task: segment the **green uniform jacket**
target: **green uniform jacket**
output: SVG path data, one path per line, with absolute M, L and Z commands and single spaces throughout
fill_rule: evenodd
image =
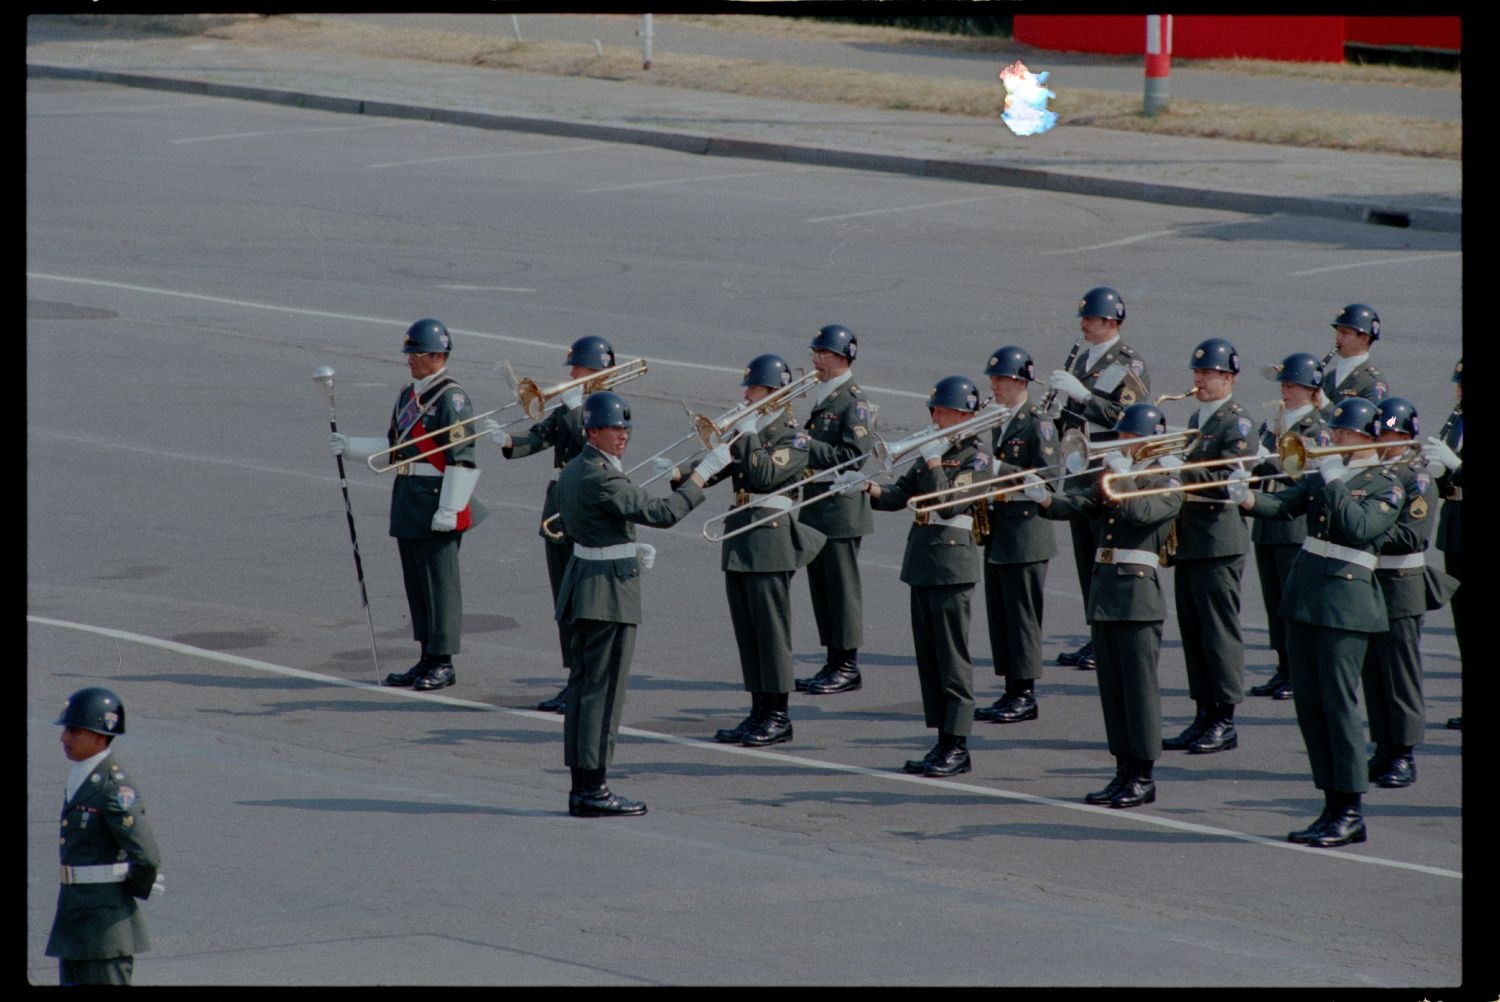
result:
M 933 523 L 924 525 L 918 522 L 909 530 L 899 580 L 913 587 L 975 584 L 981 579 L 981 569 L 978 548 L 972 530 Z M 889 511 L 904 509 L 910 497 L 953 487 L 960 487 L 990 476 L 991 464 L 990 456 L 978 448 L 977 437 L 964 440 L 943 454 L 940 468 L 933 469 L 920 457 L 894 484 L 884 487 L 880 496 L 872 501 L 874 509 Z M 971 507 L 941 513 L 946 519 L 973 512 Z
M 521 458 L 550 448 L 554 450 L 554 469 L 560 471 L 585 448 L 587 438 L 581 423 L 582 409 L 560 404 L 523 434 L 512 436 L 512 445 L 501 452 L 508 459 Z M 548 484 L 541 517 L 542 523 L 558 512 L 557 483 L 555 479 Z M 548 538 L 539 525 L 538 534 Z
M 1254 520 L 1251 529 L 1251 541 L 1259 545 L 1299 545 L 1306 536 L 1306 520 L 1304 515 L 1288 521 Z M 1315 407 L 1303 415 L 1289 430 L 1321 447 L 1330 444 L 1327 429 L 1320 412 Z M 1283 472 L 1281 461 L 1277 456 L 1278 437 L 1267 421 L 1259 430 L 1260 443 L 1271 455 L 1252 468 L 1252 476 L 1266 476 Z M 1258 489 L 1270 494 L 1286 488 L 1287 481 L 1263 481 L 1257 484 Z
M 663 528 L 672 526 L 705 500 L 702 490 L 687 481 L 668 497 L 657 499 L 633 483 L 598 450 L 589 445 L 562 470 L 557 487 L 563 525 L 574 544 L 598 548 L 635 541 L 634 523 Z M 639 625 L 641 612 L 639 560 L 634 556 L 604 561 L 587 560 L 571 557 L 558 590 L 555 618 L 565 623 L 583 619 Z
M 809 471 L 823 470 L 868 454 L 872 446 L 872 409 L 861 388 L 851 380 L 836 388 L 821 404 L 814 407 L 806 423 L 808 457 L 806 466 Z M 861 537 L 873 532 L 874 527 L 868 495 L 862 491 L 850 495 L 825 498 L 803 508 L 797 515 L 801 524 L 818 530 L 827 538 L 837 539 Z M 803 488 L 804 500 L 826 493 L 829 488 L 828 478 Z M 862 468 L 865 463 L 851 463 L 842 470 L 849 472 Z
M 60 886 L 56 915 L 45 954 L 74 961 L 132 956 L 151 947 L 135 898 L 148 898 L 162 860 L 147 820 L 142 799 L 112 755 L 106 756 L 63 809 L 60 836 L 60 863 L 67 866 L 87 866 L 128 862 L 131 868 L 124 883 L 77 884 Z
M 1379 539 L 1397 522 L 1406 495 L 1398 479 L 1387 468 L 1368 466 L 1359 468 L 1349 479 L 1325 483 L 1318 471 L 1309 472 L 1288 489 L 1271 494 L 1253 491 L 1254 505 L 1250 512 L 1255 517 L 1289 519 L 1306 513 L 1309 537 L 1374 554 Z M 1387 613 L 1383 593 L 1371 568 L 1302 550 L 1295 556 L 1284 587 L 1280 616 L 1308 624 L 1364 633 L 1381 633 L 1387 630 Z
M 1390 468 L 1398 478 L 1405 493 L 1405 503 L 1394 527 L 1380 539 L 1378 552 L 1382 555 L 1406 555 L 1426 552 L 1434 527 L 1433 512 L 1437 505 L 1437 485 L 1425 469 L 1425 464 L 1419 460 L 1414 464 L 1403 463 Z M 1377 577 L 1384 592 L 1389 619 L 1423 615 L 1428 611 L 1427 590 L 1423 567 L 1411 568 L 1385 568 L 1377 570 Z
M 1448 553 L 1461 553 L 1461 507 L 1463 466 L 1456 471 L 1446 471 L 1438 481 L 1439 491 L 1444 500 L 1438 522 L 1436 545 L 1439 550 Z M 1444 441 L 1462 458 L 1463 434 L 1463 424 L 1461 406 L 1455 410 L 1446 426 Z
M 1120 339 L 1092 366 L 1086 365 L 1090 348 L 1086 343 L 1080 351 L 1071 371 L 1091 392 L 1091 398 L 1082 404 L 1065 398 L 1062 417 L 1057 420 L 1060 432 L 1072 427 L 1083 428 L 1090 424 L 1112 429 L 1125 407 L 1149 399 L 1150 379 L 1143 357 Z
M 986 562 L 996 564 L 1018 564 L 1049 560 L 1058 550 L 1054 527 L 1042 518 L 1039 506 L 1016 489 L 990 503 Z M 1059 462 L 1059 447 L 1055 428 L 1033 405 L 1018 412 L 1007 427 L 994 429 L 991 434 L 994 458 L 993 475 L 998 476 L 1028 470 L 1038 470 L 1038 476 L 1044 479 L 1058 472 L 1054 468 Z
M 1144 550 L 1160 554 L 1182 505 L 1182 493 L 1169 493 L 1114 502 L 1105 498 L 1097 482 L 1084 489 L 1056 495 L 1042 516 L 1052 520 L 1075 519 L 1091 520 L 1095 528 L 1097 548 Z M 1087 622 L 1129 621 L 1146 622 L 1164 621 L 1166 609 L 1155 565 L 1130 563 L 1094 563 L 1088 598 Z M 1123 488 L 1131 488 L 1132 478 L 1140 488 L 1176 485 L 1177 479 L 1164 471 L 1148 469 L 1138 476 L 1115 482 Z
M 1228 503 L 1224 489 L 1209 488 L 1186 495 L 1177 522 L 1176 560 L 1205 559 L 1246 554 L 1250 536 L 1246 516 L 1238 506 Z M 1252 456 L 1256 450 L 1252 422 L 1241 405 L 1231 398 L 1215 410 L 1200 430 L 1200 436 L 1183 458 L 1185 463 L 1241 456 Z M 1227 480 L 1233 466 L 1202 470 L 1187 470 L 1180 475 L 1183 483 Z M 1199 428 L 1199 414 L 1195 411 L 1188 421 L 1188 429 Z
M 1337 355 L 1326 368 L 1321 390 L 1330 403 L 1322 411 L 1325 420 L 1329 419 L 1341 400 L 1352 397 L 1362 397 L 1377 404 L 1390 393 L 1389 386 L 1380 373 L 1370 363 L 1368 359 L 1349 373 L 1342 382 L 1335 387 Z
M 789 412 L 765 430 L 742 435 L 730 446 L 731 464 L 709 481 L 705 488 L 728 477 L 737 492 L 764 494 L 798 481 L 807 465 L 809 441 Z M 816 557 L 826 538 L 819 530 L 798 523 L 791 514 L 784 514 L 754 529 L 721 542 L 721 570 L 750 573 L 795 571 Z M 771 514 L 771 508 L 746 507 L 725 519 L 724 531 L 728 532 Z
M 421 400 L 413 400 L 413 385 L 404 387 L 393 410 L 387 436 L 388 445 L 422 436 L 429 429 L 445 428 L 460 421 L 470 421 L 474 415 L 473 404 L 461 387 L 449 377 L 440 375 L 426 390 Z M 433 536 L 431 521 L 439 506 L 442 476 L 396 475 L 390 511 L 390 536 L 407 539 L 425 539 Z M 474 424 L 465 423 L 442 435 L 402 447 L 393 454 L 392 460 L 398 462 L 474 433 Z M 421 460 L 442 471 L 451 463 L 474 467 L 474 444 L 473 440 Z M 462 532 L 479 524 L 487 515 L 487 508 L 474 497 L 458 517 L 458 531 Z M 421 415 L 403 436 L 400 429 L 417 410 Z

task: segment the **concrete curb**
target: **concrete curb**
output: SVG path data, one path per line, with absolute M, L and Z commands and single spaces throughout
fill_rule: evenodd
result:
M 162 76 L 35 63 L 27 63 L 27 77 L 93 81 L 133 87 L 260 102 L 348 114 L 431 121 L 460 126 L 646 145 L 694 154 L 767 160 L 904 174 L 970 182 L 1258 214 L 1310 215 L 1347 221 L 1446 232 L 1462 231 L 1462 210 L 1414 208 L 1365 201 L 1282 196 L 1092 176 L 1061 171 L 1029 169 L 971 160 L 947 160 L 723 137 L 698 133 L 607 124 L 558 118 L 468 111 Z

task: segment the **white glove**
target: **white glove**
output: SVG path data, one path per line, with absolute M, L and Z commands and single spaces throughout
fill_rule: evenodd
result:
M 1091 393 L 1078 378 L 1065 370 L 1059 369 L 1053 371 L 1048 380 L 1049 387 L 1062 393 L 1075 401 L 1083 402 L 1089 399 Z
M 937 437 L 920 446 L 918 452 L 923 459 L 929 461 L 940 460 L 950 447 L 945 437 Z M 935 423 L 929 430 L 935 432 L 939 430 Z
M 653 545 L 645 543 L 636 543 L 637 559 L 642 570 L 650 570 L 654 565 L 657 551 Z
M 756 431 L 759 416 L 753 411 L 739 419 L 732 427 L 733 432 L 737 435 L 746 435 Z
M 151 898 L 159 898 L 165 895 L 164 873 L 159 870 L 155 875 L 153 884 L 148 895 Z
M 1255 457 L 1257 460 L 1261 460 L 1269 458 L 1273 455 L 1265 445 L 1262 444 L 1258 446 Z
M 1165 454 L 1157 457 L 1157 467 L 1167 470 L 1175 470 L 1179 468 L 1183 465 L 1183 460 L 1175 455 Z
M 1065 457 L 1064 466 L 1065 471 L 1072 476 L 1081 473 L 1085 467 L 1086 463 L 1085 457 L 1079 452 L 1071 452 Z
M 480 470 L 468 467 L 450 466 L 445 469 L 439 499 L 439 506 L 432 519 L 431 528 L 433 532 L 448 532 L 456 530 L 459 515 L 468 504 L 470 497 L 480 475 Z
M 1318 469 L 1325 483 L 1330 483 L 1340 478 L 1346 468 L 1341 454 L 1332 454 L 1318 458 Z
M 1048 491 L 1041 478 L 1032 473 L 1028 473 L 1022 482 L 1022 493 L 1030 500 L 1039 504 L 1047 500 Z
M 1422 454 L 1429 464 L 1441 465 L 1445 471 L 1457 471 L 1462 463 L 1461 457 L 1456 453 L 1444 442 L 1434 436 L 1428 436 L 1422 448 Z
M 353 437 L 332 431 L 328 440 L 329 451 L 335 456 L 345 456 L 351 459 L 367 457 L 386 448 L 387 442 L 385 438 L 367 437 Z
M 477 432 L 482 435 L 490 435 L 504 450 L 512 447 L 512 438 L 508 433 L 501 430 L 500 424 L 490 417 L 479 423 Z
M 1111 471 L 1122 474 L 1130 472 L 1133 465 L 1133 459 L 1120 450 L 1112 450 L 1105 456 L 1105 465 L 1109 467 Z
M 571 409 L 578 409 L 582 404 L 584 397 L 584 387 L 582 385 L 568 388 L 561 396 L 561 402 Z
M 1241 469 L 1232 471 L 1226 481 L 1225 485 L 1228 498 L 1232 503 L 1239 505 L 1250 497 L 1250 489 L 1246 483 L 1250 476 L 1248 471 Z
M 710 451 L 698 464 L 693 472 L 706 482 L 719 473 L 731 463 L 728 444 L 720 444 Z
M 328 440 L 328 448 L 332 455 L 336 456 L 341 456 L 348 450 L 350 442 L 349 436 L 335 432 L 330 432 Z
M 654 457 L 651 461 L 653 472 L 657 477 L 664 476 L 674 470 L 676 465 L 674 461 L 666 457 Z
M 855 471 L 841 471 L 834 474 L 832 489 L 843 496 L 852 496 L 858 492 L 861 485 L 866 478 L 865 474 Z

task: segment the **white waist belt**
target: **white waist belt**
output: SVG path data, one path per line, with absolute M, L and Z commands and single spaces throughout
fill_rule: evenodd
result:
M 604 561 L 631 558 L 637 556 L 637 545 L 633 543 L 616 544 L 603 547 L 592 547 L 584 546 L 575 542 L 573 549 L 573 555 L 583 560 Z
M 1302 549 L 1315 555 L 1355 564 L 1372 570 L 1377 567 L 1377 557 L 1373 554 L 1360 550 L 1343 546 L 1326 541 L 1309 537 L 1303 540 Z
M 443 476 L 443 472 L 433 465 L 425 462 L 412 462 L 399 466 L 396 471 L 398 475 L 413 475 L 439 477 Z
M 64 885 L 111 883 L 119 883 L 125 880 L 130 868 L 128 861 L 111 864 L 76 866 L 60 865 L 60 882 Z
M 1098 548 L 1096 552 L 1095 559 L 1097 563 L 1108 564 L 1136 564 L 1157 566 L 1160 562 L 1157 552 L 1143 550 L 1112 548 Z
M 1383 570 L 1394 569 L 1413 569 L 1425 567 L 1425 553 L 1419 553 L 1399 555 L 1382 555 L 1377 558 L 1377 569 Z
M 971 530 L 973 526 L 973 516 L 966 514 L 959 515 L 947 518 L 934 514 L 929 513 L 927 524 L 956 528 L 964 530 Z
M 759 507 L 780 510 L 787 510 L 791 508 L 792 504 L 790 497 L 784 494 L 778 495 L 759 495 L 751 493 L 748 498 L 745 506 Z

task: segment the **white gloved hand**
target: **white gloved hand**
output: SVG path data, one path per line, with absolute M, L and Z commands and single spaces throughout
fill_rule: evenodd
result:
M 757 430 L 757 423 L 760 417 L 753 411 L 740 419 L 732 426 L 732 431 L 737 435 L 742 435 L 749 434 Z
M 350 442 L 349 436 L 335 432 L 331 432 L 328 439 L 328 448 L 332 455 L 336 456 L 341 456 L 348 450 Z
M 1183 465 L 1183 460 L 1175 455 L 1165 454 L 1158 457 L 1156 462 L 1158 467 L 1167 470 L 1175 470 L 1179 468 Z
M 159 898 L 165 895 L 164 873 L 159 870 L 155 875 L 153 884 L 148 895 L 151 898 Z
M 1048 380 L 1049 387 L 1064 394 L 1074 401 L 1082 402 L 1088 400 L 1091 394 L 1087 387 L 1075 376 L 1065 370 L 1059 369 L 1053 371 Z
M 1130 472 L 1133 465 L 1133 459 L 1120 450 L 1112 450 L 1105 457 L 1105 465 L 1113 472 L 1122 474 Z
M 1239 505 L 1250 497 L 1250 489 L 1245 482 L 1251 477 L 1248 471 L 1241 469 L 1232 471 L 1226 481 L 1225 485 L 1228 498 L 1232 503 Z
M 698 464 L 693 472 L 706 482 L 726 468 L 731 462 L 728 444 L 720 444 L 710 451 Z
M 929 461 L 940 460 L 950 447 L 945 437 L 938 437 L 923 444 L 918 450 L 920 456 L 925 460 Z M 935 423 L 928 430 L 936 433 L 939 429 Z
M 477 430 L 479 434 L 492 436 L 496 442 L 503 449 L 511 448 L 513 443 L 510 435 L 502 430 L 500 424 L 490 417 L 479 423 Z
M 434 514 L 431 524 L 431 531 L 436 532 L 448 532 L 455 531 L 457 527 L 457 520 L 459 512 L 442 508 L 439 508 Z
M 1422 448 L 1422 454 L 1429 464 L 1441 465 L 1445 471 L 1457 471 L 1462 463 L 1461 457 L 1449 446 L 1435 436 L 1428 436 Z
M 1345 465 L 1341 454 L 1332 454 L 1318 458 L 1318 469 L 1325 483 L 1330 483 L 1340 478 L 1345 469 Z
M 834 474 L 831 490 L 835 491 L 842 496 L 852 496 L 860 491 L 867 476 L 859 471 L 841 471 Z
M 1032 473 L 1028 473 L 1022 481 L 1022 492 L 1026 498 L 1039 504 L 1045 501 L 1049 493 L 1041 478 Z
M 641 570 L 650 570 L 654 565 L 657 552 L 655 547 L 650 544 L 637 542 L 636 544 L 637 557 Z
M 1086 465 L 1085 457 L 1079 452 L 1070 452 L 1065 458 L 1064 465 L 1065 471 L 1072 476 L 1081 473 Z
M 1258 446 L 1255 457 L 1257 460 L 1261 460 L 1269 458 L 1273 455 L 1267 447 L 1263 444 Z
M 654 457 L 651 462 L 653 472 L 657 477 L 665 476 L 674 470 L 676 466 L 675 462 L 669 458 L 665 457 Z

